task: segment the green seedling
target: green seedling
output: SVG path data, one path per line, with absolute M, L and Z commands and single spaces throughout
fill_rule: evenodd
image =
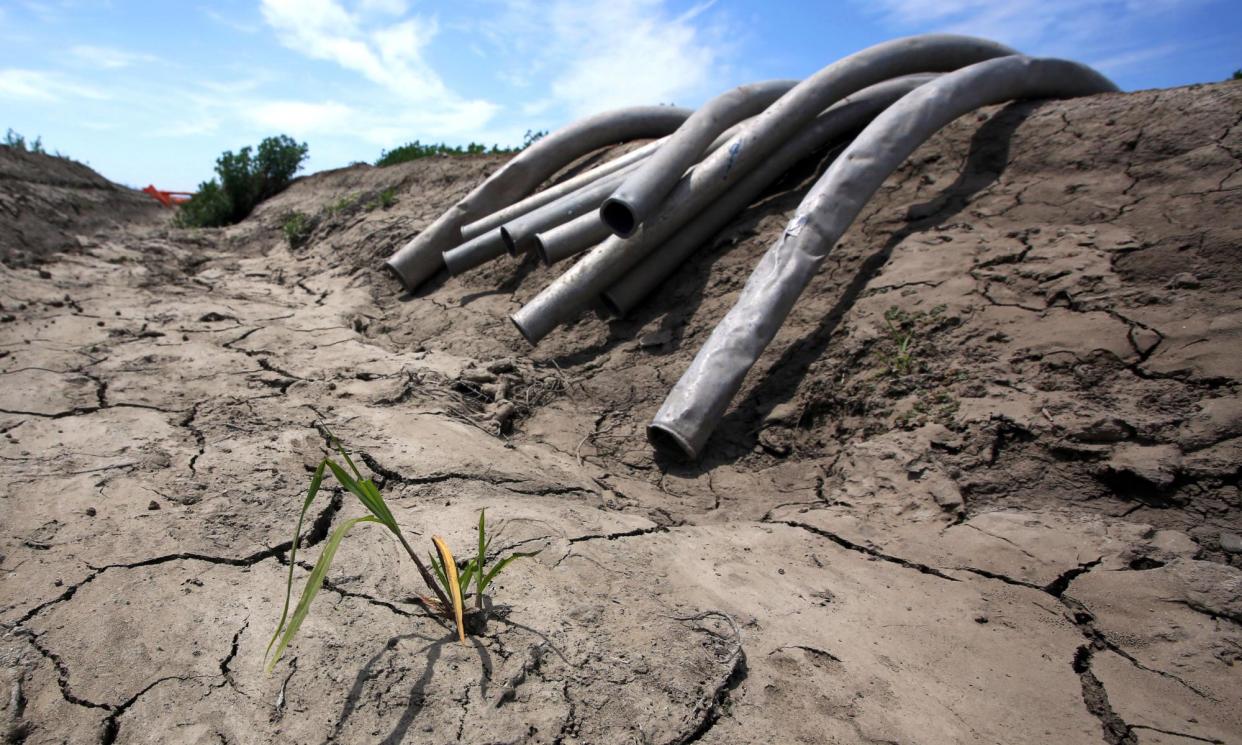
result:
M 448 593 L 457 592 L 462 598 L 468 593 L 471 581 L 475 582 L 475 601 L 477 609 L 483 610 L 483 599 L 487 588 L 496 577 L 516 559 L 533 557 L 541 552 L 515 552 L 499 560 L 489 569 L 487 565 L 487 554 L 495 534 L 487 535 L 485 511 L 481 509 L 477 529 L 478 552 L 474 557 L 467 561 L 454 582 L 449 569 L 455 571 L 456 567 L 449 567 L 442 558 L 431 555 L 432 567 L 441 586 Z
M 329 432 L 330 442 L 348 466 L 350 473 L 330 457 L 324 457 L 315 470 L 298 518 L 290 551 L 286 595 L 277 627 L 265 651 L 268 673 L 272 671 L 286 648 L 296 635 L 307 615 L 311 603 L 323 584 L 327 572 L 342 541 L 352 528 L 362 523 L 377 523 L 388 529 L 398 540 L 416 566 L 423 581 L 435 594 L 440 608 L 446 611 L 453 609 L 455 605 L 436 583 L 430 572 L 407 541 L 378 488 L 371 479 L 363 477 L 339 441 Z M 338 526 L 329 537 L 307 580 L 301 596 L 291 616 L 289 610 L 297 548 L 305 517 L 320 489 L 326 472 L 330 472 L 341 485 L 361 502 L 371 515 L 348 520 Z

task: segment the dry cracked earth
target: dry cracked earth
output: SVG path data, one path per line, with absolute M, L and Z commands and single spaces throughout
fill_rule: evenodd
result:
M 993 107 L 948 126 L 892 176 L 839 248 L 758 366 L 699 464 L 656 458 L 641 430 L 825 163 L 811 159 L 746 211 L 628 320 L 588 316 L 530 350 L 505 319 L 552 276 L 530 262 L 497 263 L 401 297 L 378 267 L 381 259 L 499 164 L 497 158 L 433 159 L 382 169 L 360 166 L 308 176 L 227 231 L 179 231 L 124 190 L 56 160 L 0 151 L 0 607 L 3 732 L 10 743 L 794 743 L 1242 743 L 1242 500 L 1238 491 L 1242 440 L 1242 83 Z M 466 646 L 417 602 L 418 578 L 392 539 L 364 525 L 348 538 L 300 636 L 271 676 L 262 672 L 263 651 L 278 616 L 297 512 L 328 427 L 360 454 L 417 547 L 434 532 L 465 549 L 479 508 L 504 525 L 499 544 L 540 554 L 512 565 L 492 590 L 493 621 Z M 363 509 L 336 489 L 313 506 L 293 574 L 300 583 L 330 529 Z M 280 234 L 289 212 L 309 214 L 314 231 L 296 250 Z

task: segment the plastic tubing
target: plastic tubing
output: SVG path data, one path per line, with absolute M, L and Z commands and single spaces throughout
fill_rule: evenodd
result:
M 742 383 L 744 377 L 777 332 L 806 285 L 871 196 L 904 159 L 935 132 L 959 116 L 986 105 L 1022 98 L 1073 97 L 1115 91 L 1115 85 L 1091 68 L 1069 61 L 1016 56 L 982 62 L 943 76 L 914 90 L 882 113 L 844 150 L 806 197 L 780 237 L 759 262 L 732 309 L 717 326 L 670 393 L 648 427 L 648 439 L 657 450 L 678 452 L 695 459 Z
M 655 216 L 649 219 L 629 238 L 611 237 L 587 254 L 510 318 L 527 341 L 536 344 L 560 324 L 572 318 L 696 214 L 738 181 L 818 114 L 841 99 L 871 85 L 908 74 L 951 70 L 985 60 L 1015 54 L 1014 50 L 991 41 L 958 35 L 932 34 L 899 39 L 874 46 L 825 67 L 781 97 L 680 180 Z
M 661 106 L 645 106 L 613 110 L 579 120 L 541 139 L 517 155 L 391 256 L 384 265 L 410 291 L 444 267 L 443 252 L 461 242 L 461 229 L 466 223 L 493 212 L 526 196 L 555 173 L 578 158 L 601 147 L 635 139 L 661 137 L 675 131 L 692 113 L 689 109 Z

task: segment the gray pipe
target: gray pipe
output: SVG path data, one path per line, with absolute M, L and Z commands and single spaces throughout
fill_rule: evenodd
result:
M 729 190 L 680 229 L 642 263 L 637 265 L 601 295 L 604 305 L 615 315 L 624 316 L 661 283 L 698 248 L 730 222 L 758 196 L 795 164 L 813 152 L 861 128 L 877 114 L 915 88 L 935 78 L 934 73 L 902 77 L 872 86 L 844 99 L 830 108 Z
M 580 157 L 602 147 L 635 139 L 660 137 L 675 131 L 692 113 L 689 109 L 661 106 L 646 106 L 614 110 L 579 120 L 541 139 L 517 155 L 390 257 L 384 264 L 407 290 L 411 290 L 437 272 L 444 264 L 442 256 L 445 251 L 461 242 L 461 227 L 468 222 L 495 211 L 527 195 L 548 178 Z
M 503 225 L 499 231 L 510 254 L 520 255 L 535 249 L 535 234 L 570 221 L 583 214 L 596 213 L 603 200 L 640 165 L 634 164 L 613 174 L 604 177 L 562 198 L 517 217 Z
M 774 336 L 794 304 L 827 255 L 883 181 L 926 139 L 956 118 L 982 106 L 1019 98 L 1074 97 L 1118 90 L 1110 81 L 1086 66 L 1068 61 L 1017 56 L 982 62 L 943 76 L 913 91 L 877 117 L 836 160 L 803 201 L 781 237 L 760 260 L 733 308 L 720 322 L 664 402 L 648 429 L 648 438 L 657 449 L 679 451 L 695 459 L 752 366 Z
M 663 142 L 667 141 L 668 137 L 653 141 L 564 181 L 549 187 L 464 226 L 461 231 L 463 240 L 468 241 L 518 216 L 550 202 L 636 162 L 648 158 Z
M 801 83 L 756 117 L 725 145 L 707 157 L 674 188 L 660 210 L 627 239 L 614 236 L 587 254 L 510 318 L 522 335 L 533 345 L 561 323 L 573 317 L 680 227 L 731 186 L 818 114 L 847 95 L 885 80 L 913 73 L 947 71 L 988 59 L 1015 54 L 1010 48 L 986 40 L 954 35 L 933 34 L 896 40 L 868 48 L 828 66 Z
M 551 265 L 583 251 L 607 238 L 612 232 L 610 227 L 601 219 L 598 211 L 591 211 L 572 220 L 535 235 L 535 249 L 544 264 Z
M 577 215 L 596 211 L 603 198 L 614 189 L 637 164 L 633 164 L 586 185 L 549 203 L 517 217 L 500 228 L 491 230 L 445 252 L 442 259 L 452 275 L 456 275 L 506 254 L 515 255 L 534 249 L 534 233 L 573 219 Z
M 758 114 L 799 83 L 795 80 L 772 80 L 737 87 L 710 100 L 695 112 L 665 143 L 604 202 L 600 209 L 601 218 L 618 236 L 627 237 L 659 206 L 689 167 L 700 160 L 709 144 L 719 135 L 734 124 Z

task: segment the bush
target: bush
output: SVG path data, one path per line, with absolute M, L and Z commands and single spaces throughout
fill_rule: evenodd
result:
M 296 249 L 306 244 L 317 223 L 317 219 L 303 213 L 295 211 L 286 215 L 282 228 L 285 237 L 290 247 Z
M 30 152 L 42 154 L 46 153 L 42 144 L 41 137 L 37 137 L 32 141 L 28 142 L 25 137 L 9 128 L 6 133 L 3 145 L 25 152 Z
M 298 143 L 286 135 L 264 139 L 252 156 L 252 149 L 248 145 L 235 153 L 226 150 L 217 160 L 216 171 L 218 178 L 200 184 L 197 194 L 181 207 L 178 216 L 178 223 L 187 227 L 216 227 L 237 223 L 249 215 L 256 205 L 286 188 L 309 154 L 306 143 Z
M 508 155 L 519 152 L 545 136 L 548 132 L 528 130 L 524 136 L 523 144 L 519 147 L 508 147 L 504 148 L 494 144 L 490 149 L 485 145 L 473 142 L 463 146 L 450 146 L 445 143 L 431 144 L 424 144 L 417 140 L 390 150 L 384 150 L 375 164 L 378 168 L 427 157 L 442 156 Z

